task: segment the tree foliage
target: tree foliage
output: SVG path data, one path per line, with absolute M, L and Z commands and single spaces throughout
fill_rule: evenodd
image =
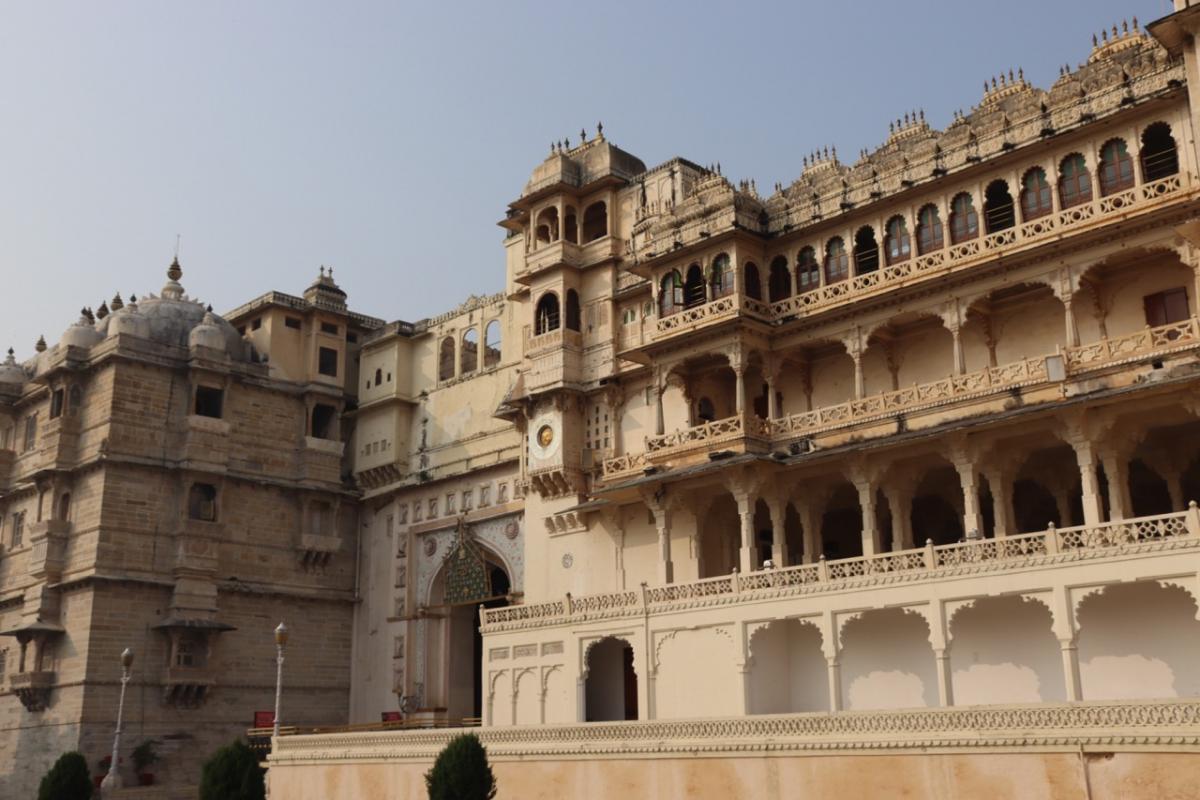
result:
M 265 800 L 264 770 L 260 767 L 258 758 L 247 744 L 239 739 L 220 749 L 203 765 L 200 788 L 200 800 Z
M 495 780 L 487 759 L 485 748 L 475 734 L 463 734 L 452 739 L 438 756 L 432 768 L 425 777 L 430 800 L 491 800 L 497 792 Z
M 60 756 L 40 782 L 38 793 L 38 800 L 90 800 L 93 793 L 93 784 L 85 757 L 80 752 L 69 752 Z

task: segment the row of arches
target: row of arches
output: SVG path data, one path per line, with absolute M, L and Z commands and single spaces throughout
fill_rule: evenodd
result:
M 561 227 L 559 217 L 559 208 L 555 206 L 547 207 L 538 213 L 534 227 L 535 243 L 546 244 L 560 240 L 575 244 L 586 244 L 609 235 L 607 205 L 606 201 L 597 201 L 587 206 L 584 210 L 580 225 L 575 208 L 568 205 L 563 208 Z
M 471 327 L 461 334 L 461 351 L 456 345 L 455 335 L 447 335 L 440 341 L 438 355 L 438 381 L 444 381 L 473 373 L 480 368 L 479 333 L 477 327 Z M 485 325 L 482 369 L 486 369 L 498 365 L 501 360 L 501 329 L 499 320 L 492 320 Z M 376 370 L 376 385 L 380 385 L 380 370 Z
M 961 191 L 949 199 L 945 221 L 938 203 L 926 203 L 916 210 L 914 235 L 907 215 L 897 214 L 884 221 L 882 247 L 873 225 L 860 226 L 849 241 L 841 235 L 831 236 L 822 246 L 806 245 L 800 249 L 791 262 L 786 254 L 773 257 L 768 270 L 766 298 L 757 266 L 747 262 L 742 268 L 742 289 L 749 298 L 776 302 L 888 266 L 902 263 L 915 255 L 924 255 L 1008 229 L 1054 213 L 1056 200 L 1060 211 L 1092 201 L 1094 179 L 1102 198 L 1134 186 L 1137 172 L 1125 138 L 1113 137 L 1101 145 L 1095 175 L 1089 170 L 1087 159 L 1082 152 L 1072 152 L 1059 159 L 1054 190 L 1044 167 L 1032 166 L 1020 176 L 1015 200 L 1008 181 L 1000 177 L 984 187 L 981 210 L 971 192 Z M 1179 173 L 1178 149 L 1169 124 L 1159 120 L 1142 130 L 1138 160 L 1143 184 Z M 699 279 L 692 284 L 676 269 L 664 276 L 660 284 L 659 315 L 666 316 L 732 292 L 735 279 L 710 269 L 708 295 L 687 289 L 690 284 L 702 288 L 706 285 Z M 730 288 L 717 292 L 713 284 L 716 280 Z
M 780 618 L 752 627 L 743 668 L 732 631 L 727 627 L 690 628 L 658 634 L 654 652 L 635 659 L 636 644 L 621 636 L 608 636 L 589 646 L 584 657 L 583 721 L 637 720 L 639 693 L 652 694 L 644 706 L 657 719 L 862 710 L 1175 698 L 1200 696 L 1200 629 L 1195 598 L 1177 585 L 1140 581 L 1111 585 L 1090 593 L 1077 604 L 1072 634 L 1062 634 L 1044 597 L 1011 595 L 977 598 L 955 609 L 948 620 L 945 641 L 935 650 L 927 616 L 916 608 L 869 609 L 840 624 L 837 643 L 828 643 L 814 618 Z M 654 661 L 653 687 L 642 686 L 646 662 Z M 515 719 L 516 725 L 538 721 Z

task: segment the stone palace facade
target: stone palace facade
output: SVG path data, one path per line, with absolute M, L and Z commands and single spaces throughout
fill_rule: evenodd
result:
M 1197 776 L 1170 759 L 1200 746 L 1200 265 L 1200 166 L 1196 141 L 1200 11 L 1179 0 L 1177 11 L 1143 30 L 1136 21 L 1103 31 L 1084 61 L 1041 90 L 1016 71 L 989 80 L 977 105 L 937 131 L 916 111 L 892 123 L 886 142 L 848 162 L 826 149 L 805 158 L 799 178 L 769 194 L 680 157 L 650 168 L 597 132 L 553 147 L 504 215 L 505 289 L 419 323 L 384 322 L 348 312 L 345 295 L 325 272 L 301 299 L 273 292 L 219 319 L 182 295 L 175 271 L 161 296 L 80 322 L 30 360 L 0 367 L 1 621 L 6 635 L 3 751 L 25 760 L 63 740 L 102 755 L 115 703 L 116 653 L 137 631 L 145 735 L 227 733 L 269 697 L 270 628 L 279 616 L 296 622 L 283 718 L 299 726 L 347 722 L 351 727 L 279 738 L 272 756 L 271 788 L 287 797 L 370 796 L 376 787 L 412 786 L 446 737 L 444 731 L 379 730 L 381 715 L 412 725 L 481 725 L 507 797 L 762 793 L 788 776 L 830 792 L 871 792 L 850 751 L 943 754 L 958 780 L 938 790 L 927 774 L 895 761 L 893 776 L 916 795 L 983 791 L 973 751 L 1011 756 L 1009 796 L 1053 796 L 1039 780 L 1078 774 L 1117 797 L 1128 774 L 1163 798 Z

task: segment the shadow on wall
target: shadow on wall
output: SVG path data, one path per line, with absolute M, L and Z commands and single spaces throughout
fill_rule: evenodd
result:
M 816 625 L 798 620 L 776 620 L 755 632 L 750 643 L 750 685 L 749 714 L 769 714 L 826 711 L 830 709 L 826 662 L 822 649 L 822 637 Z
M 1110 586 L 1084 599 L 1078 610 L 1078 647 L 1083 699 L 1090 700 L 1183 697 L 1200 695 L 1200 623 L 1196 619 L 1197 605 L 1192 596 L 1182 588 L 1149 581 Z
M 954 701 L 956 705 L 1053 702 L 1066 702 L 1066 692 L 1060 648 L 1052 628 L 1052 616 L 1049 608 L 1037 601 L 1011 596 L 981 599 L 956 613 L 950 623 L 951 642 L 950 649 Z
M 935 662 L 926 621 L 920 614 L 899 609 L 885 609 L 865 612 L 862 616 L 847 623 L 842 631 L 842 654 L 841 658 L 843 707 L 848 710 L 932 707 L 938 704 Z

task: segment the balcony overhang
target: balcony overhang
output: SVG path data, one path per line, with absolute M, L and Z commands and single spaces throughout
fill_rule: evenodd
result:
M 1179 55 L 1189 39 L 1200 27 L 1200 6 L 1192 5 L 1184 9 L 1165 16 L 1148 24 L 1145 29 L 1169 52 L 1173 55 Z

